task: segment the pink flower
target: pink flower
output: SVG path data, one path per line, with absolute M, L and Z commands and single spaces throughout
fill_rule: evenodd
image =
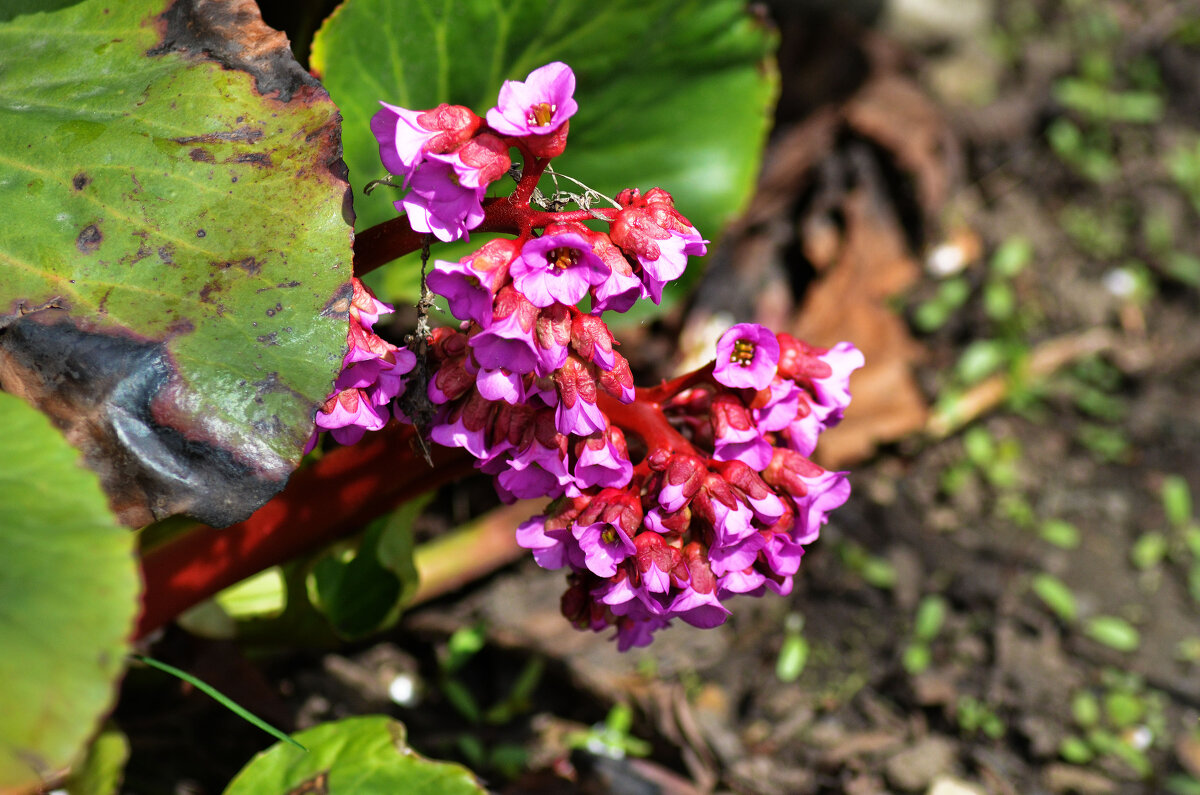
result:
M 509 272 L 516 287 L 537 307 L 547 307 L 556 302 L 568 305 L 575 305 L 585 296 L 591 286 L 603 283 L 609 276 L 610 268 L 593 253 L 590 244 L 580 235 L 568 232 L 540 237 L 526 242 L 519 257 L 511 264 Z
M 731 388 L 749 388 L 760 390 L 770 385 L 775 376 L 780 355 L 780 347 L 774 333 L 760 325 L 747 323 L 733 326 L 721 336 L 717 344 L 713 377 L 720 383 Z
M 497 479 L 503 496 L 505 492 L 519 499 L 530 499 L 544 496 L 557 497 L 563 495 L 565 486 L 573 480 L 567 469 L 567 456 L 557 447 L 546 447 L 536 441 L 525 450 L 514 456 L 508 463 L 508 470 L 500 473 Z
M 473 320 L 485 327 L 491 318 L 493 297 L 506 280 L 510 263 L 520 251 L 514 240 L 502 239 L 491 240 L 478 250 L 456 262 L 437 260 L 427 278 L 429 288 L 447 299 L 451 313 L 461 320 Z
M 813 379 L 813 386 L 818 403 L 831 410 L 825 419 L 826 427 L 831 427 L 841 421 L 845 408 L 850 404 L 849 380 L 851 372 L 862 367 L 865 363 L 864 354 L 851 343 L 843 341 L 817 357 L 829 366 L 832 372 L 829 377 Z
M 668 282 L 680 277 L 686 268 L 689 256 L 704 256 L 707 242 L 674 207 L 671 194 L 655 187 L 643 197 L 634 190 L 622 192 L 617 200 L 628 205 L 618 213 L 612 224 L 610 233 L 612 241 L 630 256 L 636 257 L 642 269 L 641 278 L 645 294 L 656 303 L 660 302 L 663 289 Z
M 600 521 L 587 525 L 574 524 L 572 532 L 585 556 L 585 564 L 588 570 L 600 577 L 610 577 L 615 574 L 617 564 L 636 552 L 636 547 L 622 528 L 604 521 Z
M 371 290 L 357 278 L 351 278 L 352 290 L 351 304 L 349 312 L 351 322 L 359 324 L 368 331 L 372 330 L 380 315 L 394 312 L 392 305 L 379 301 Z
M 472 138 L 453 151 L 442 154 L 430 154 L 427 158 L 451 165 L 454 170 L 459 185 L 468 188 L 484 188 L 504 175 L 511 165 L 508 148 L 500 139 L 493 135 L 483 133 Z
M 759 472 L 771 462 L 772 446 L 763 437 L 760 429 L 753 421 L 750 411 L 733 395 L 721 395 L 712 401 L 711 420 L 714 436 L 714 449 L 713 458 L 717 461 L 740 460 Z
M 406 213 L 413 230 L 433 234 L 441 241 L 448 242 L 469 237 L 468 232 L 479 225 L 485 217 L 481 202 L 486 188 L 467 188 L 458 184 L 452 167 L 446 163 L 436 162 L 427 162 L 412 175 L 409 194 L 394 205 Z
M 532 372 L 538 360 L 537 348 L 534 333 L 537 311 L 528 300 L 511 286 L 506 286 L 497 294 L 491 322 L 484 330 L 471 336 L 469 343 L 480 366 L 489 370 L 504 368 L 513 373 L 522 374 Z
M 610 426 L 605 433 L 596 433 L 579 442 L 577 446 L 578 458 L 574 471 L 576 487 L 584 489 L 596 486 L 621 488 L 628 484 L 632 476 L 633 469 L 626 450 L 624 436 L 618 428 Z
M 497 106 L 489 110 L 486 115 L 488 125 L 499 134 L 509 136 L 540 136 L 552 133 L 576 113 L 578 106 L 572 96 L 575 88 L 575 77 L 569 66 L 560 62 L 554 62 L 533 70 L 524 81 L 505 81 L 499 93 Z
M 351 388 L 342 390 L 331 396 L 316 414 L 314 420 L 317 428 L 330 431 L 337 442 L 344 445 L 352 445 L 359 441 L 367 430 L 375 431 L 384 427 L 388 418 L 387 413 L 381 413 L 360 389 Z
M 483 121 L 467 108 L 442 104 L 432 110 L 414 111 L 380 102 L 384 107 L 371 118 L 370 127 L 378 142 L 381 161 L 390 173 L 403 177 L 405 186 L 427 154 L 447 152 L 465 143 L 477 130 Z

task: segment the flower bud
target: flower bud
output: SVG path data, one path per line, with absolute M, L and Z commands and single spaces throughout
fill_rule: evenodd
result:
M 807 480 L 811 480 L 824 474 L 825 470 L 797 452 L 782 448 L 774 448 L 772 460 L 762 474 L 765 481 L 775 488 L 784 490 L 790 495 L 797 498 L 805 496 L 808 490 Z

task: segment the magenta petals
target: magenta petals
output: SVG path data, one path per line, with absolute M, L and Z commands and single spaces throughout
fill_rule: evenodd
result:
M 499 134 L 509 136 L 545 135 L 553 132 L 576 113 L 578 106 L 572 95 L 575 88 L 575 75 L 568 65 L 560 62 L 553 62 L 532 71 L 524 81 L 505 81 L 499 93 L 497 105 L 486 113 L 487 124 Z

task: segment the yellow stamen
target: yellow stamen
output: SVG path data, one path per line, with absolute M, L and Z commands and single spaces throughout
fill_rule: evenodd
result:
M 548 252 L 547 257 L 549 264 L 555 269 L 560 270 L 564 270 L 578 262 L 579 254 L 579 250 L 569 247 L 559 247 Z
M 730 363 L 737 364 L 744 366 L 751 366 L 755 350 L 755 345 L 751 340 L 739 339 L 734 344 L 733 350 L 730 357 Z
M 540 103 L 531 107 L 527 116 L 527 124 L 531 126 L 536 126 L 541 127 L 549 125 L 558 106 L 548 103 Z

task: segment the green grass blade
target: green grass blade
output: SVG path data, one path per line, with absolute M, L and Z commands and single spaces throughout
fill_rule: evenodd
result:
M 211 697 L 219 703 L 243 719 L 279 740 L 284 741 L 306 752 L 309 750 L 286 734 L 254 715 L 208 684 L 188 673 L 158 660 L 143 655 L 133 654 L 133 658 L 145 664 L 174 676 L 190 684 Z

